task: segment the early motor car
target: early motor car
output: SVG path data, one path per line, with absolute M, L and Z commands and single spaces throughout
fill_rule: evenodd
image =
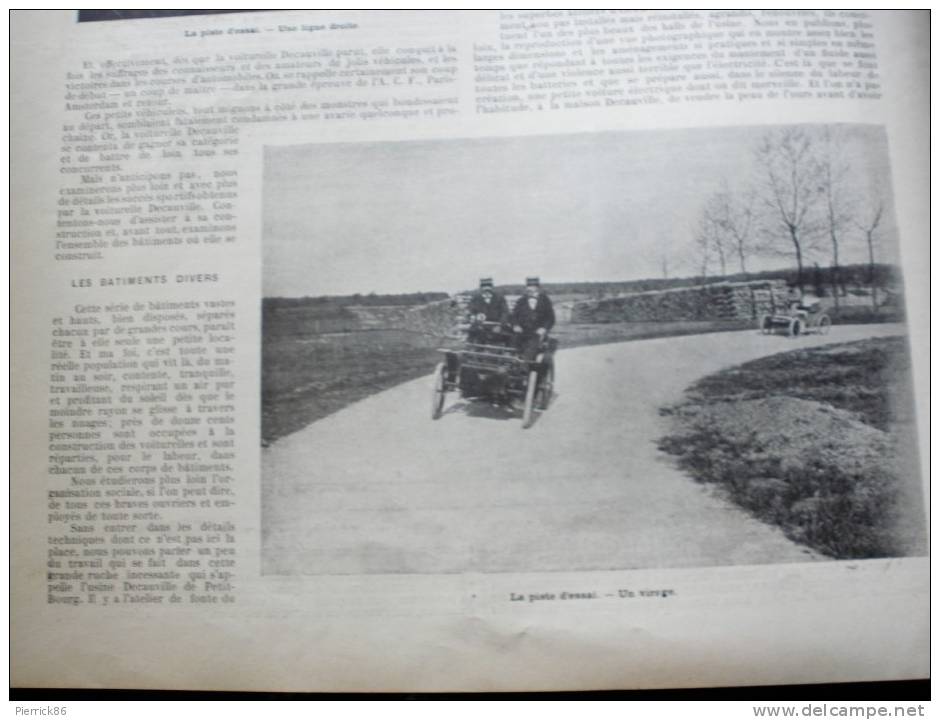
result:
M 555 379 L 554 355 L 557 348 L 557 340 L 547 336 L 543 338 L 535 358 L 531 360 L 524 359 L 516 347 L 511 334 L 497 322 L 482 322 L 473 334 L 474 342 L 466 341 L 456 349 L 439 349 L 444 357 L 435 370 L 432 392 L 431 418 L 436 419 L 442 417 L 447 392 L 459 392 L 461 398 L 470 401 L 495 403 L 517 411 L 521 410 L 523 428 L 530 428 L 539 413 L 547 409 L 552 399 Z
M 788 336 L 794 337 L 810 332 L 825 334 L 829 332 L 831 325 L 831 319 L 828 314 L 823 311 L 817 299 L 808 302 L 803 300 L 791 302 L 784 311 L 767 314 L 760 317 L 759 328 L 764 334 L 772 334 L 777 330 L 785 330 Z

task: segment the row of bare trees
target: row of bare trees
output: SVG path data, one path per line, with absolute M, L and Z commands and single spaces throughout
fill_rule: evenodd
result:
M 718 189 L 705 200 L 694 234 L 696 269 L 705 278 L 714 266 L 725 276 L 732 267 L 734 272 L 748 273 L 748 260 L 757 256 L 788 255 L 796 261 L 797 283 L 802 291 L 805 281 L 805 266 L 809 258 L 828 257 L 831 269 L 829 275 L 836 307 L 846 291 L 840 275 L 841 254 L 847 243 L 867 242 L 870 280 L 874 279 L 876 246 L 885 211 L 883 192 L 869 191 L 859 181 L 859 171 L 846 155 L 846 146 L 838 127 L 809 128 L 796 126 L 767 131 L 754 148 L 755 176 L 744 188 L 733 189 L 727 180 L 720 180 Z M 872 303 L 876 305 L 875 287 L 872 282 Z

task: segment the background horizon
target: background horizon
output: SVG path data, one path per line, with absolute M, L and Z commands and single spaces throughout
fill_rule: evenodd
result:
M 637 283 L 659 284 L 660 283 L 677 284 L 681 281 L 691 281 L 680 285 L 686 288 L 694 284 L 708 284 L 724 282 L 745 282 L 734 278 L 741 276 L 741 272 L 730 272 L 723 276 L 717 273 L 711 274 L 706 278 L 694 275 L 675 275 L 665 279 L 661 277 L 648 277 L 629 279 L 580 280 L 576 281 L 558 279 L 542 283 L 542 287 L 552 287 L 580 285 L 602 286 L 606 285 L 613 286 Z M 450 291 L 437 288 L 423 288 L 386 293 L 374 291 L 361 291 L 316 295 L 262 295 L 266 299 L 277 299 L 294 300 L 306 298 L 321 299 L 345 298 L 356 296 L 367 297 L 371 295 L 386 296 L 407 296 L 445 294 L 449 296 L 469 292 L 475 292 L 478 288 L 478 283 L 474 281 L 466 287 Z M 795 277 L 797 270 L 795 264 L 790 266 L 781 266 L 763 270 L 748 271 L 747 275 L 751 276 L 750 281 L 759 281 L 762 276 L 770 275 L 775 276 L 791 275 Z M 876 262 L 876 266 L 884 279 L 884 269 L 890 269 L 889 278 L 891 273 L 900 274 L 901 268 L 899 263 Z M 804 267 L 805 291 L 810 292 L 814 289 L 813 266 Z M 524 282 L 497 283 L 493 286 L 498 290 L 509 287 L 524 287 Z M 867 267 L 867 263 L 852 263 L 840 266 L 843 271 L 862 266 Z M 829 267 L 819 264 L 824 273 L 829 271 Z M 826 291 L 831 291 L 827 275 Z M 633 290 L 632 292 L 642 292 L 642 290 Z
M 539 275 L 543 283 L 620 282 L 663 278 L 662 262 L 667 261 L 669 279 L 702 277 L 692 248 L 697 224 L 708 197 L 724 188 L 739 195 L 760 175 L 753 151 L 762 136 L 775 127 L 752 127 L 369 143 L 319 144 L 265 148 L 263 206 L 263 296 L 289 297 L 432 292 L 455 293 L 476 287 L 479 277 L 493 277 L 497 285 L 519 285 L 527 275 Z M 838 125 L 844 154 L 853 161 L 848 188 L 857 199 L 882 195 L 886 208 L 875 262 L 898 264 L 887 143 L 882 126 Z M 776 242 L 782 251 L 749 258 L 748 272 L 761 272 L 796 265 L 784 242 Z M 867 249 L 857 230 L 845 231 L 839 264 L 867 262 Z M 814 261 L 825 267 L 831 260 L 823 242 L 822 251 L 808 254 L 803 267 L 811 272 Z M 740 270 L 730 259 L 726 275 Z

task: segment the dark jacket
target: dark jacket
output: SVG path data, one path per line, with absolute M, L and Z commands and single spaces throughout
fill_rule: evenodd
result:
M 475 319 L 475 316 L 481 313 L 485 315 L 485 320 L 492 322 L 505 322 L 509 315 L 508 305 L 504 296 L 494 292 L 491 300 L 488 304 L 483 297 L 482 293 L 476 293 L 471 299 L 468 305 L 468 310 L 471 320 Z
M 555 316 L 551 300 L 546 294 L 539 292 L 534 310 L 529 306 L 527 294 L 520 297 L 515 304 L 512 313 L 512 323 L 521 327 L 526 334 L 534 333 L 539 328 L 545 328 L 546 331 L 551 329 L 555 322 Z

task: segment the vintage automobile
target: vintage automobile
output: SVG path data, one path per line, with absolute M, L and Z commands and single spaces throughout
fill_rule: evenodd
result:
M 763 334 L 773 334 L 777 329 L 785 330 L 788 336 L 794 337 L 811 332 L 827 334 L 831 326 L 831 318 L 821 308 L 817 300 L 805 303 L 795 301 L 790 303 L 788 308 L 783 312 L 763 315 L 759 321 L 759 328 Z
M 554 354 L 557 348 L 557 339 L 545 336 L 534 360 L 529 361 L 523 358 L 512 342 L 512 335 L 495 322 L 481 322 L 472 327 L 467 340 L 457 349 L 439 349 L 445 359 L 438 364 L 433 377 L 431 417 L 436 420 L 442 416 L 447 392 L 458 391 L 462 399 L 495 403 L 518 411 L 521 407 L 523 428 L 529 428 L 534 423 L 537 413 L 547 409 L 552 399 L 555 376 Z

